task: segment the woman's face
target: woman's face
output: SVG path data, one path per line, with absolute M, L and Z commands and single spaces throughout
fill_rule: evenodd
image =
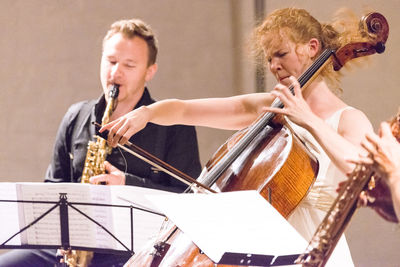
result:
M 290 85 L 289 76 L 293 76 L 297 78 L 303 73 L 312 62 L 310 55 L 307 51 L 309 50 L 307 44 L 296 44 L 286 38 L 277 44 L 267 49 L 265 51 L 264 49 L 269 69 L 279 83 L 288 86 Z

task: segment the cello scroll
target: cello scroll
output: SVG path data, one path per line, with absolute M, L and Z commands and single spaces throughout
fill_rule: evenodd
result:
M 349 60 L 360 57 L 371 55 L 377 53 L 379 54 L 385 52 L 385 44 L 387 40 L 389 32 L 389 26 L 387 21 L 385 17 L 379 13 L 376 12 L 365 15 L 360 21 L 360 30 L 361 36 L 369 40 L 366 42 L 361 42 L 351 43 L 346 45 L 341 48 L 334 54 L 333 59 L 333 67 L 335 71 L 339 71 Z

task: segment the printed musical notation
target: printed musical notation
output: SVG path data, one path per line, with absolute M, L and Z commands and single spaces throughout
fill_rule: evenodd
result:
M 156 211 L 155 207 L 147 200 L 146 195 L 171 194 L 163 191 L 131 186 L 104 186 L 85 184 L 61 183 L 56 184 L 46 183 L 0 183 L 0 200 L 48 201 L 54 203 L 30 203 L 0 202 L 0 216 L 8 220 L 0 220 L 1 233 L 0 238 L 1 243 L 46 212 L 59 201 L 60 193 L 66 193 L 68 202 L 85 214 L 103 226 L 127 247 L 131 250 L 131 217 L 133 217 L 133 249 L 136 251 L 142 247 L 159 232 L 161 226 L 165 219 L 164 217 L 146 210 Z M 100 227 L 69 206 L 68 213 L 70 245 L 78 247 L 99 248 L 118 250 L 126 250 L 120 243 Z M 61 245 L 60 214 L 58 207 L 19 235 L 9 241 L 6 245 L 44 245 L 57 246 Z M 79 205 L 74 203 L 104 204 L 104 206 L 86 205 Z M 132 208 L 132 215 L 130 206 L 142 208 L 140 209 Z

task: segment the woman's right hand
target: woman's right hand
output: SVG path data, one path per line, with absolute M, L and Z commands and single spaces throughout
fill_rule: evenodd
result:
M 101 127 L 99 131 L 101 133 L 108 129 L 109 132 L 107 141 L 111 147 L 116 147 L 119 142 L 122 145 L 126 144 L 129 139 L 135 134 L 144 128 L 150 120 L 150 111 L 147 106 L 142 106 L 130 112 L 107 124 Z

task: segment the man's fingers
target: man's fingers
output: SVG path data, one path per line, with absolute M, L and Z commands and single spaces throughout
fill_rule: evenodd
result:
M 107 175 L 97 175 L 99 176 L 94 176 L 89 179 L 91 185 L 92 184 L 98 184 L 103 183 L 108 184 L 108 182 Z

